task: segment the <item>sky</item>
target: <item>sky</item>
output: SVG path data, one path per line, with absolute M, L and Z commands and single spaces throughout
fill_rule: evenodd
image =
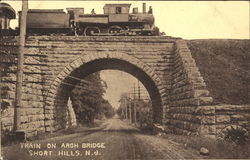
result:
M 140 83 L 136 78 L 129 74 L 125 72 L 116 70 L 104 70 L 100 72 L 101 79 L 103 79 L 107 84 L 107 88 L 104 98 L 107 99 L 114 108 L 118 108 L 120 104 L 119 102 L 121 94 L 125 93 L 129 93 L 131 98 L 133 98 L 134 94 L 134 85 L 136 89 L 136 98 L 138 95 L 138 91 L 137 93 L 138 87 L 138 85 L 140 86 L 141 98 L 145 99 L 149 99 L 149 97 L 148 93 L 142 83 Z
M 47 0 L 45 1 L 29 0 L 29 9 L 65 9 L 69 7 L 82 7 L 85 9 L 85 13 L 90 13 L 93 7 L 97 13 L 103 14 L 103 8 L 104 4 L 109 3 L 131 3 L 132 5 L 130 10 L 131 12 L 133 7 L 138 7 L 140 12 L 142 9 L 142 3 L 146 2 L 147 6 L 147 11 L 149 6 L 152 6 L 155 19 L 155 25 L 159 27 L 161 31 L 166 33 L 166 35 L 176 37 L 181 37 L 185 39 L 200 39 L 217 38 L 240 39 L 249 39 L 249 1 L 59 1 L 60 0 L 55 1 Z M 21 0 L 1 0 L 10 4 L 17 11 L 21 10 Z M 15 27 L 17 24 L 17 20 L 10 25 Z
M 69 1 L 53 1 L 47 0 L 45 1 L 29 0 L 29 9 L 64 9 L 72 7 L 82 7 L 85 9 L 85 13 L 90 13 L 94 7 L 96 13 L 102 14 L 104 4 L 109 3 L 131 3 L 132 5 L 130 11 L 131 12 L 133 7 L 138 7 L 140 12 L 142 11 L 142 3 L 146 2 L 147 6 L 147 11 L 149 6 L 152 6 L 153 10 L 153 14 L 155 17 L 155 25 L 160 28 L 160 32 L 165 32 L 167 36 L 180 37 L 186 39 L 249 39 L 249 2 L 245 1 L 172 1 Z M 138 83 L 136 78 L 124 72 L 108 70 L 108 71 L 101 71 L 101 78 L 107 82 L 108 88 L 104 96 L 116 109 L 119 105 L 119 101 L 120 95 L 124 92 L 131 92 L 134 83 Z M 21 0 L 1 0 L 8 3 L 17 11 L 21 10 Z M 17 20 L 11 22 L 12 27 L 17 27 Z

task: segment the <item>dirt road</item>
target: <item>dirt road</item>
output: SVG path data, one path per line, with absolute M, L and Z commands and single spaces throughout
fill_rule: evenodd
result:
M 166 139 L 152 135 L 144 134 L 137 129 L 127 123 L 122 121 L 119 119 L 109 119 L 101 127 L 91 130 L 88 132 L 84 132 L 67 135 L 49 139 L 37 141 L 33 141 L 29 143 L 15 145 L 15 146 L 3 148 L 4 154 L 6 159 L 11 160 L 24 160 L 35 159 L 65 160 L 63 159 L 85 160 L 92 159 L 97 160 L 101 159 L 108 160 L 146 159 L 150 160 L 165 159 L 187 159 L 200 158 L 198 152 L 193 150 L 187 149 L 182 145 Z

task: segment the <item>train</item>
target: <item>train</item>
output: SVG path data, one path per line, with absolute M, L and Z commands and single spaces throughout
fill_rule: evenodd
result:
M 66 12 L 62 9 L 29 9 L 27 13 L 27 22 L 26 29 L 28 35 L 38 35 L 63 34 L 67 35 L 88 36 L 96 36 L 109 35 L 114 36 L 118 35 L 120 36 L 124 35 L 131 36 L 135 36 L 139 35 L 144 36 L 155 36 L 160 35 L 159 28 L 154 25 L 155 19 L 153 13 L 152 7 L 150 6 L 148 11 L 146 11 L 146 5 L 147 4 L 143 3 L 142 8 L 142 12 L 138 12 L 138 8 L 133 8 L 132 13 L 130 11 L 131 4 L 125 3 L 127 4 L 105 4 L 103 8 L 104 14 L 96 14 L 94 9 L 92 9 L 91 13 L 85 14 L 84 12 L 84 8 L 66 8 Z M 18 12 L 19 21 L 18 26 L 14 31 L 9 26 L 10 20 L 15 19 L 16 15 L 15 10 L 11 6 L 6 3 L 0 3 L 0 13 L 5 16 L 0 17 L 0 20 L 3 25 L 1 25 L 1 34 L 18 34 L 20 26 L 21 11 Z

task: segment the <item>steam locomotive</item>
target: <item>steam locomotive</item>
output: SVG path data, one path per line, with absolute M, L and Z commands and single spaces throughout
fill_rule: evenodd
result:
M 159 29 L 154 24 L 154 17 L 152 13 L 152 9 L 150 6 L 148 12 L 146 12 L 146 5 L 147 4 L 143 3 L 143 12 L 141 13 L 138 12 L 138 8 L 133 8 L 132 13 L 129 13 L 131 4 L 106 4 L 103 8 L 105 14 L 96 14 L 93 8 L 90 14 L 84 14 L 84 8 L 67 8 L 67 13 L 64 12 L 63 9 L 29 9 L 27 15 L 27 34 L 34 34 L 38 35 L 43 34 L 55 34 L 78 35 L 90 36 L 113 35 L 142 35 L 146 36 L 155 35 L 159 35 Z M 19 13 L 19 26 L 16 31 L 18 32 L 20 25 L 21 10 Z M 0 6 L 0 11 L 4 12 L 8 15 L 6 11 Z M 10 5 L 8 11 L 13 13 L 13 10 Z M 9 20 L 15 18 L 15 16 L 9 17 Z

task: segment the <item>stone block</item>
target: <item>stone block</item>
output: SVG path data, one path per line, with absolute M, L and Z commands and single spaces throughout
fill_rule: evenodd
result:
M 231 120 L 230 116 L 226 115 L 216 115 L 216 122 L 219 123 L 229 123 Z
M 235 111 L 236 110 L 236 106 L 234 105 L 216 105 L 216 112 L 219 111 L 227 112 L 228 111 Z
M 2 99 L 1 104 L 1 108 L 5 109 L 4 108 L 14 107 L 14 100 L 12 99 L 4 99 L 0 98 Z
M 39 128 L 44 126 L 44 121 L 32 121 L 34 122 L 30 122 L 21 124 L 21 128 L 24 130 L 28 131 L 32 130 L 36 130 L 36 128 Z
M 45 114 L 52 114 L 56 113 L 56 110 L 45 110 Z
M 41 115 L 28 115 L 28 121 L 31 121 L 29 122 L 34 121 L 44 121 L 44 114 L 39 114 Z
M 35 108 L 43 108 L 43 103 L 41 102 L 39 102 L 31 100 L 32 101 L 23 101 L 22 103 L 23 107 L 25 107 L 32 108 L 30 107 Z
M 202 135 L 212 135 L 216 134 L 216 126 L 214 125 L 201 125 L 199 129 L 199 134 Z
M 54 119 L 55 115 L 54 117 L 54 114 L 45 114 L 45 120 L 49 120 Z
M 201 90 L 196 89 L 192 92 L 194 92 L 194 96 L 195 98 L 200 97 L 208 97 L 209 95 L 209 91 L 207 90 L 203 90 L 205 89 Z
M 199 82 L 195 82 L 194 84 L 193 82 L 193 87 L 196 89 L 200 89 L 198 90 L 202 89 L 206 89 L 206 84 L 203 82 L 197 83 Z
M 232 122 L 235 122 L 247 120 L 247 117 L 243 115 L 237 114 L 235 115 L 231 115 L 231 118 Z
M 42 108 L 21 108 L 21 116 L 32 115 L 43 114 L 44 113 L 44 109 Z
M 28 117 L 29 116 L 21 116 L 21 121 L 22 123 L 26 123 L 29 122 Z
M 214 115 L 215 113 L 215 106 L 198 106 L 195 110 L 196 115 L 197 114 L 206 115 Z
M 197 132 L 200 125 L 195 123 L 191 123 L 189 129 L 193 132 Z
M 211 105 L 213 102 L 213 98 L 211 97 L 199 97 L 199 105 Z
M 2 81 L 10 81 L 15 82 L 16 81 L 16 77 L 2 77 Z
M 3 129 L 5 129 L 9 126 L 13 126 L 14 122 L 14 117 L 12 116 L 8 117 L 1 117 L 1 121 Z
M 201 116 L 201 124 L 215 124 L 215 116 Z
M 0 82 L 2 83 L 1 88 L 2 91 L 5 90 L 15 91 L 15 84 L 8 83 L 4 83 Z
M 45 122 L 45 126 L 54 126 L 55 122 L 54 120 L 46 120 Z
M 247 128 L 250 129 L 249 121 L 238 121 L 238 123 L 239 125 Z
M 13 117 L 14 115 L 14 107 L 12 108 L 8 107 L 10 108 L 2 109 L 1 112 L 1 118 L 9 117 Z

